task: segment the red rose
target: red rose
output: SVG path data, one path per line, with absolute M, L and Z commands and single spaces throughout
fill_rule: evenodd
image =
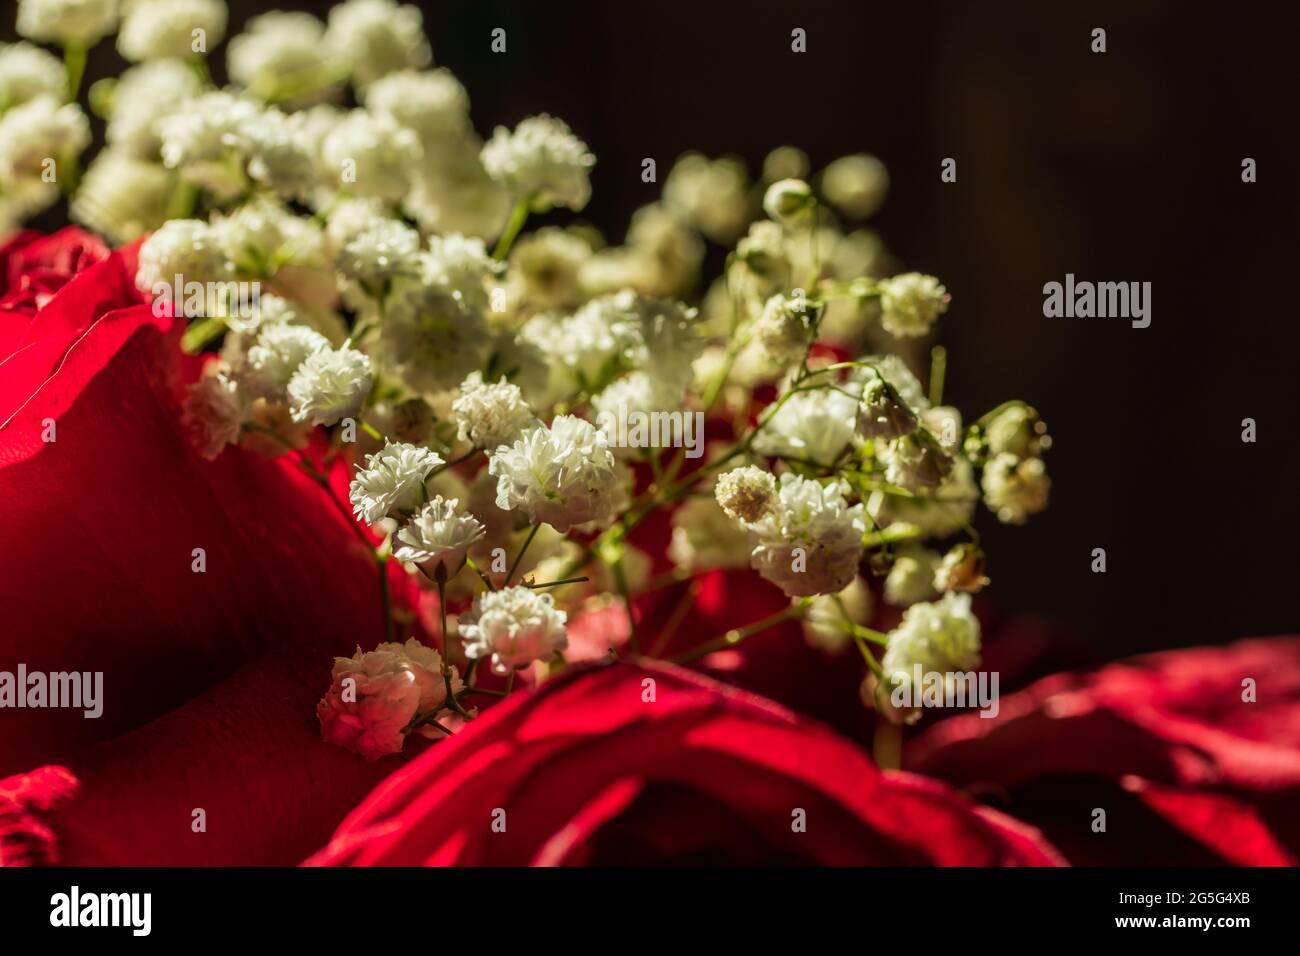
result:
M 1300 638 L 1278 638 L 1152 654 L 1088 673 L 1055 675 L 1003 700 L 998 718 L 961 715 L 937 724 L 904 750 L 908 768 L 950 781 L 1041 827 L 1072 862 L 1111 864 L 1295 864 L 1300 847 Z M 1096 809 L 1106 810 L 1106 832 L 1092 831 Z
M 19 233 L 0 245 L 0 262 L 5 263 L 0 273 L 0 309 L 22 309 L 34 311 L 41 307 L 76 274 L 94 264 L 108 258 L 110 251 L 97 237 L 70 226 L 48 237 L 32 232 Z
M 617 663 L 573 668 L 554 680 L 504 702 L 455 737 L 435 745 L 387 779 L 343 823 L 329 844 L 307 862 L 312 865 L 421 865 L 626 864 L 669 862 L 994 865 L 1007 864 L 1052 865 L 1060 860 L 1035 832 L 967 800 L 938 782 L 905 773 L 881 772 L 850 742 L 773 704 L 673 666 Z
M 32 832 L 48 818 L 65 862 L 166 863 L 294 863 L 325 837 L 342 814 L 381 773 L 320 742 L 312 706 L 328 682 L 332 656 L 379 641 L 382 621 L 375 564 L 316 486 L 289 467 L 232 448 L 211 463 L 196 454 L 180 421 L 178 328 L 140 303 L 121 255 L 113 254 L 68 279 L 38 311 L 25 306 L 0 309 L 0 497 L 5 529 L 0 542 L 0 672 L 103 672 L 101 718 L 88 720 L 79 709 L 0 709 L 0 778 L 63 762 L 80 778 L 80 791 L 61 814 L 49 801 L 0 805 L 0 860 L 42 856 L 13 849 L 4 836 L 6 811 L 13 832 Z M 65 233 L 22 244 L 0 268 L 13 288 L 53 262 L 74 270 L 96 259 L 93 241 Z M 3 781 L 9 793 L 41 792 L 27 775 Z M 193 810 L 205 809 L 208 832 L 195 832 Z

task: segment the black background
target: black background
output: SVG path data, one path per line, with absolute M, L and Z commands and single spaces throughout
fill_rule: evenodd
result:
M 1003 528 L 981 515 L 997 599 L 1008 608 L 1042 611 L 1076 628 L 1106 656 L 1296 630 L 1297 428 L 1296 188 L 1296 17 L 1285 4 L 1031 3 L 500 2 L 442 0 L 422 5 L 437 64 L 450 67 L 468 87 L 479 132 L 544 110 L 565 118 L 599 156 L 588 217 L 617 239 L 633 209 L 655 197 L 658 187 L 640 182 L 640 159 L 655 156 L 662 176 L 680 151 L 738 152 L 755 172 L 769 148 L 789 143 L 806 149 L 816 169 L 842 153 L 869 150 L 887 162 L 892 180 L 890 199 L 874 223 L 906 266 L 939 275 L 954 296 L 941 339 L 950 349 L 947 397 L 971 417 L 1012 396 L 1034 403 L 1052 429 L 1053 505 L 1023 528 Z M 1139 331 L 1122 320 L 1044 319 L 1041 286 L 1069 272 L 1081 279 L 1153 282 L 1151 327 Z M 122 69 L 110 42 L 91 54 L 90 80 Z M 230 33 L 268 5 L 233 0 Z M 958 183 L 940 183 L 940 160 L 957 158 Z M 508 53 L 490 53 L 490 31 L 506 28 Z M 1259 182 L 1241 183 L 1241 160 L 1256 158 Z M 1108 52 L 1090 52 L 1092 28 L 1107 29 Z M 331 4 L 286 1 L 273 6 L 324 13 Z M 807 54 L 789 50 L 793 27 L 807 30 Z M 1089 571 L 1095 547 L 1107 549 L 1108 573 Z M 1258 443 L 1240 441 L 1244 417 L 1258 421 Z M 224 45 L 212 59 L 221 76 Z M 12 40 L 12 7 L 3 34 Z M 60 213 L 37 224 L 55 228 Z

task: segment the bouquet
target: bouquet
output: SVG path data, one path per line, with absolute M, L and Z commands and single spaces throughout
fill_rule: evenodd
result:
M 345 0 L 323 22 L 306 13 L 263 12 L 228 40 L 222 0 L 20 0 L 17 29 L 29 40 L 0 48 L 0 231 L 9 236 L 6 307 L 39 321 L 64 309 L 124 309 L 167 344 L 147 361 L 182 380 L 176 408 L 204 483 L 219 500 L 267 503 L 254 520 L 272 579 L 294 566 L 327 579 L 346 616 L 315 612 L 330 641 L 293 643 L 296 673 L 332 672 L 316 686 L 319 761 L 414 758 L 410 781 L 359 807 L 318 863 L 393 852 L 428 862 L 453 843 L 447 833 L 361 851 L 357 840 L 412 793 L 454 791 L 455 763 L 515 720 L 544 736 L 591 700 L 628 736 L 667 693 L 714 720 L 720 698 L 737 740 L 816 753 L 825 774 L 804 780 L 866 832 L 890 827 L 880 808 L 943 805 L 943 827 L 965 827 L 969 843 L 948 857 L 925 837 L 899 860 L 1060 862 L 1036 832 L 946 791 L 933 779 L 901 773 L 903 731 L 929 707 L 982 707 L 972 728 L 998 713 L 996 674 L 981 673 L 981 625 L 971 599 L 990 584 L 977 521 L 1020 525 L 1049 504 L 1048 431 L 1036 409 L 1021 399 L 964 412 L 944 401 L 949 355 L 934 339 L 953 299 L 939 278 L 898 264 L 869 222 L 889 190 L 884 163 L 861 152 L 816 169 L 797 146 L 774 149 L 753 178 L 741 159 L 686 153 L 669 166 L 659 198 L 636 211 L 620 244 L 583 219 L 598 159 L 565 121 L 542 113 L 479 135 L 464 86 L 434 61 L 418 9 L 388 0 Z M 692 676 L 793 627 L 800 638 L 787 680 L 810 680 L 830 654 L 852 681 L 833 690 L 873 721 L 873 760 L 821 729 L 785 741 L 793 725 Z M 40 242 L 20 224 L 63 199 L 80 227 L 74 260 L 44 287 L 29 266 Z M 68 799 L 76 782 L 51 770 L 7 791 L 33 856 L 53 852 L 30 808 Z M 85 78 L 86 51 L 112 34 L 129 67 L 119 77 Z M 518 851 L 521 863 L 578 860 L 540 824 Z M 700 605 L 720 585 L 734 604 L 717 633 L 699 633 Z M 819 847 L 813 857 L 859 861 L 851 841 Z M 226 84 L 215 83 L 208 61 L 224 40 Z M 690 757 L 656 739 L 646 744 L 666 762 Z M 105 127 L 97 153 L 83 101 Z M 93 306 L 71 296 L 111 281 Z M 210 551 L 195 547 L 192 571 L 206 573 Z M 630 174 L 657 183 L 654 157 Z M 801 807 L 780 811 L 798 836 Z M 51 455 L 29 436 L 22 455 Z M 946 776 L 932 750 L 926 773 Z

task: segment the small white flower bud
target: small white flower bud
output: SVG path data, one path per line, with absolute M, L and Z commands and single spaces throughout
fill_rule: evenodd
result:
M 785 179 L 774 183 L 768 187 L 764 197 L 763 206 L 765 212 L 770 218 L 788 227 L 802 224 L 807 221 L 816 202 L 811 189 L 807 183 L 798 179 Z

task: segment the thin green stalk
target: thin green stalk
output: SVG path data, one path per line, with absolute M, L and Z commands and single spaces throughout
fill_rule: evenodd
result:
M 785 621 L 803 616 L 807 605 L 807 600 L 803 599 L 782 610 L 740 629 L 733 629 L 718 637 L 704 643 L 691 651 L 672 659 L 672 663 L 683 664 L 691 662 L 716 651 L 735 646 L 750 637 Z
M 509 253 L 519 233 L 522 229 L 529 215 L 529 203 L 526 198 L 517 201 L 512 211 L 510 220 L 495 247 L 492 254 L 494 260 L 503 261 Z
M 529 547 L 540 528 L 540 524 L 534 524 L 520 550 L 516 556 L 514 561 L 507 571 L 507 575 L 504 584 L 505 587 L 509 587 Z

